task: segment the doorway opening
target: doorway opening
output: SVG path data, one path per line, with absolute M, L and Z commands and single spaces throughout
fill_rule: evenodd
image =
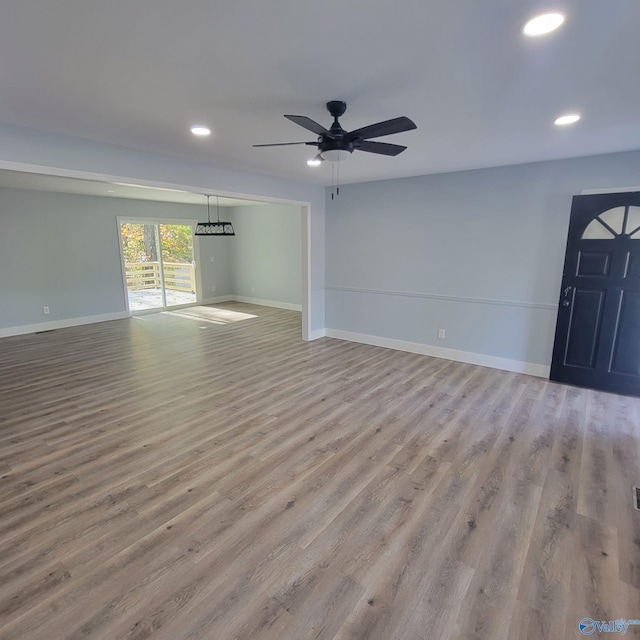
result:
M 316 278 L 321 279 L 323 259 L 316 257 L 312 262 L 312 205 L 310 201 L 293 198 L 280 198 L 262 194 L 251 186 L 245 191 L 211 191 L 210 187 L 196 186 L 192 184 L 163 182 L 123 175 L 31 164 L 7 160 L 0 160 L 0 174 L 9 173 L 37 181 L 41 186 L 43 177 L 56 183 L 52 191 L 105 197 L 105 186 L 109 197 L 117 197 L 165 202 L 183 202 L 184 194 L 195 196 L 208 192 L 236 200 L 245 200 L 247 204 L 259 202 L 263 203 L 292 205 L 301 207 L 302 221 L 302 340 L 310 341 L 324 336 L 324 311 L 323 286 L 311 287 Z M 201 280 L 203 269 L 196 263 L 196 276 L 198 303 L 206 299 L 204 292 L 210 290 Z M 123 300 L 129 313 L 128 302 L 123 274 Z M 197 220 L 183 219 L 178 221 L 172 220 L 181 224 L 196 224 Z M 199 261 L 199 244 L 195 243 L 195 261 Z M 174 200 L 175 191 L 181 195 L 180 200 Z M 120 236 L 119 221 L 115 231 Z M 139 218 L 135 222 L 151 221 Z
M 142 312 L 194 304 L 198 301 L 198 282 L 194 252 L 193 236 L 194 224 L 188 222 L 172 223 L 153 220 L 146 221 L 119 219 L 119 226 L 124 278 L 126 286 L 128 307 L 131 312 Z

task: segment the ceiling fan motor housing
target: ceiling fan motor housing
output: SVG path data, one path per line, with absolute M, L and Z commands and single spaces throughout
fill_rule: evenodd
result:
M 328 111 L 335 120 L 329 129 L 327 134 L 321 135 L 318 139 L 318 147 L 320 154 L 329 151 L 341 151 L 353 153 L 354 149 L 354 145 L 352 140 L 347 139 L 347 132 L 343 129 L 337 119 L 344 114 L 347 107 L 346 102 L 342 101 L 329 101 L 326 105 Z
M 337 118 L 341 117 L 345 113 L 347 106 L 346 102 L 342 101 L 336 101 L 331 101 L 327 102 L 326 106 L 328 110 L 332 117 Z
M 318 143 L 318 149 L 321 154 L 327 151 L 342 151 L 350 153 L 354 152 L 354 145 L 352 141 L 344 140 L 342 137 L 337 139 L 331 138 L 327 136 L 323 136 Z

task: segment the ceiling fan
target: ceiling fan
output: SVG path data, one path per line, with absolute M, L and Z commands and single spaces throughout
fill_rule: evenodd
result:
M 394 134 L 416 129 L 417 125 L 410 119 L 404 116 L 377 123 L 349 132 L 345 131 L 341 126 L 338 119 L 345 113 L 347 106 L 346 102 L 340 101 L 329 101 L 326 106 L 334 121 L 328 129 L 306 116 L 294 115 L 285 115 L 284 117 L 317 135 L 317 140 L 312 142 L 296 142 L 252 145 L 256 147 L 262 147 L 300 145 L 316 146 L 319 151 L 316 160 L 324 160 L 335 161 L 339 160 L 341 152 L 351 153 L 355 150 L 389 156 L 396 156 L 408 147 L 400 145 L 370 141 L 370 139 Z

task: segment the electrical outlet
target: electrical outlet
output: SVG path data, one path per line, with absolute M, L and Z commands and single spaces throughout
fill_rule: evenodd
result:
M 210 256 L 210 262 L 213 263 L 214 263 L 214 256 Z
M 440 339 L 444 340 L 446 335 L 445 329 L 441 329 L 438 329 L 438 339 Z
M 213 292 L 217 291 L 216 290 L 216 286 L 214 285 L 212 285 L 211 290 Z
M 251 288 L 251 292 L 254 293 L 255 293 L 255 286 L 252 286 Z
M 43 312 L 45 315 L 50 313 L 50 310 L 48 306 L 43 306 Z

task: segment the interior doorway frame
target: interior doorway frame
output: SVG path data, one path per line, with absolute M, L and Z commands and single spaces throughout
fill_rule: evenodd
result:
M 73 169 L 43 166 L 4 160 L 0 160 L 0 169 L 10 170 L 64 178 L 73 178 L 105 183 L 125 183 L 135 186 L 170 189 L 205 195 L 214 195 L 245 200 L 250 200 L 260 203 L 280 204 L 296 206 L 300 207 L 302 219 L 301 229 L 302 275 L 302 340 L 309 341 L 321 336 L 312 332 L 311 328 L 312 306 L 311 283 L 311 202 L 296 200 L 214 189 L 210 186 L 206 187 L 148 180 L 127 176 L 88 172 Z

